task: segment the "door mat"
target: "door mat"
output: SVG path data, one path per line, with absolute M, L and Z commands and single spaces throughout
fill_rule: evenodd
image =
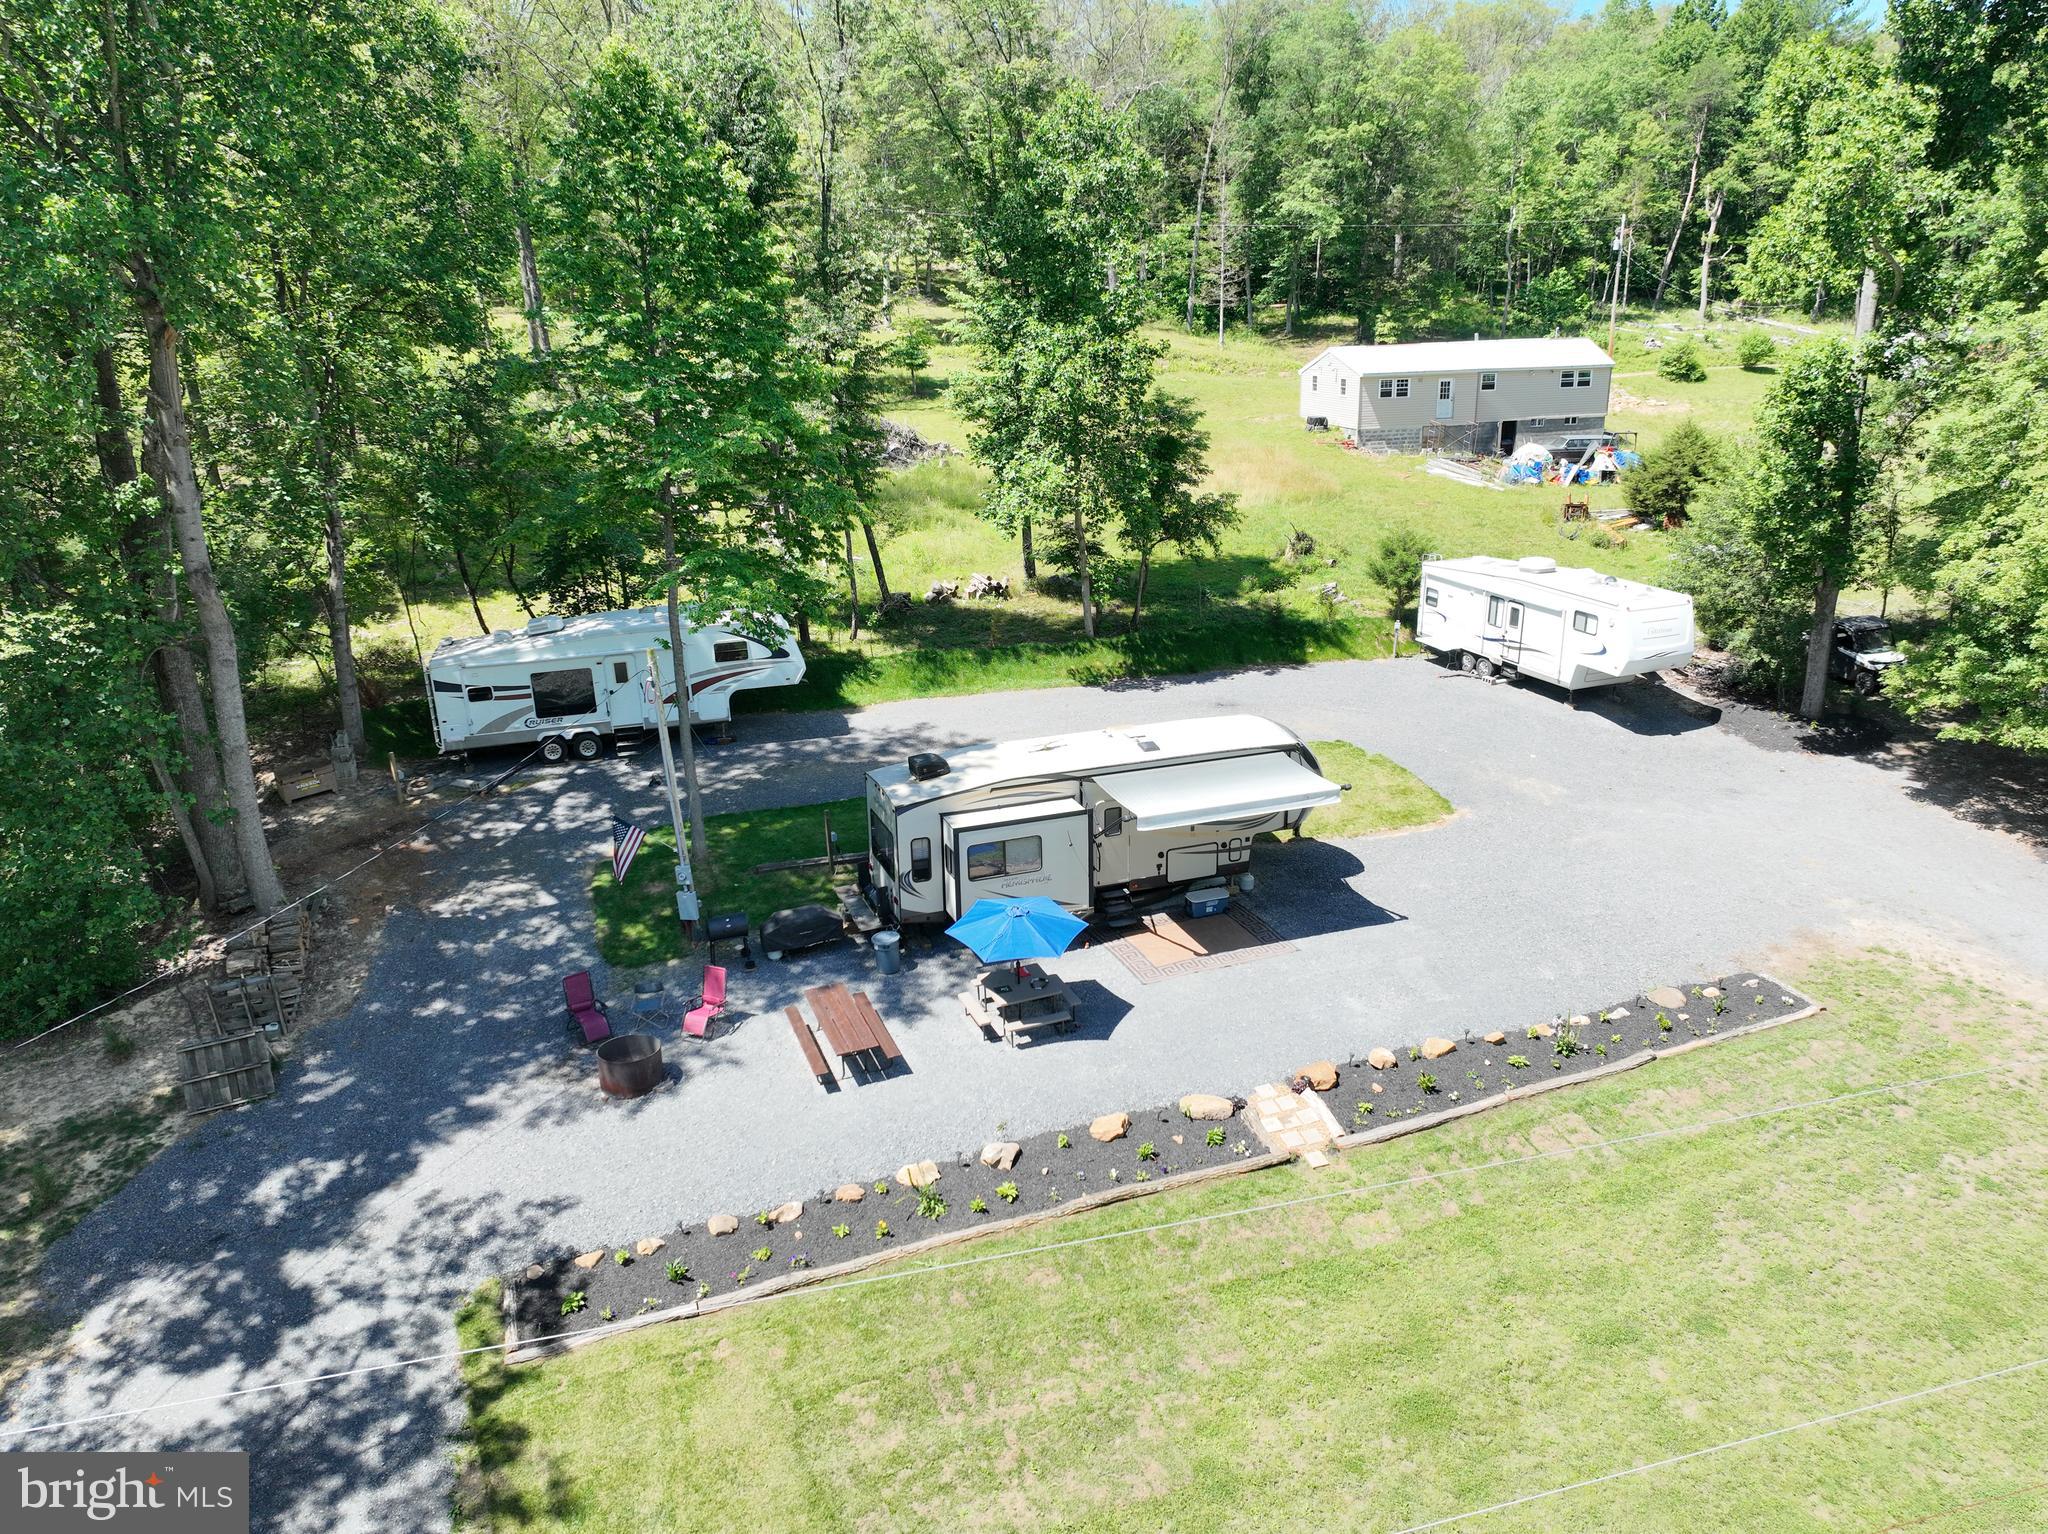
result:
M 1239 904 L 1223 915 L 1192 919 L 1158 915 L 1147 918 L 1142 928 L 1105 945 L 1142 984 L 1246 963 L 1294 948 L 1249 908 Z

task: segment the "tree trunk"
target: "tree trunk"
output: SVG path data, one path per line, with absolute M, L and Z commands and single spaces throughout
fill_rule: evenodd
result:
M 516 544 L 509 542 L 504 546 L 503 565 L 506 582 L 529 619 L 536 615 L 531 602 L 518 583 L 515 576 L 517 548 Z
M 1193 214 L 1186 298 L 1185 328 L 1192 334 L 1194 323 L 1199 263 L 1199 247 L 1202 217 L 1207 178 L 1214 150 L 1214 135 L 1213 130 L 1205 144 L 1205 155 L 1198 181 Z
M 1023 570 L 1024 577 L 1028 582 L 1037 580 L 1033 527 L 1031 519 L 1027 516 L 1022 519 L 1020 532 Z
M 1224 344 L 1228 304 L 1226 282 L 1227 237 L 1228 233 L 1227 174 L 1219 164 L 1219 184 L 1217 202 L 1218 231 L 1217 292 L 1217 340 L 1220 349 Z
M 690 831 L 690 856 L 694 868 L 704 867 L 708 856 L 696 767 L 693 731 L 690 722 L 691 696 L 679 606 L 679 573 L 675 532 L 674 487 L 665 484 L 662 488 L 663 553 L 665 562 L 667 623 L 673 654 L 679 742 Z
M 126 420 L 125 408 L 116 362 L 110 347 L 102 346 L 94 352 L 95 389 L 100 423 L 95 435 L 95 448 L 103 478 L 109 488 L 117 492 L 136 481 L 140 476 Z
M 1081 506 L 1077 502 L 1073 514 L 1073 529 L 1076 542 L 1076 567 L 1079 583 L 1080 603 L 1086 637 L 1092 641 L 1097 635 L 1090 573 L 1086 528 Z
M 234 814 L 234 833 L 250 895 L 261 913 L 268 914 L 284 903 L 284 895 L 266 841 L 245 716 L 238 643 L 214 573 L 204 527 L 202 494 L 193 462 L 175 331 L 155 294 L 154 274 L 144 267 L 136 273 L 149 356 L 149 424 L 152 474 L 167 510 L 206 651 L 227 797 Z
M 1708 225 L 1703 244 L 1700 273 L 1698 305 L 1698 318 L 1704 324 L 1708 315 L 1712 251 L 1724 202 L 1724 193 L 1718 187 L 1712 194 L 1708 209 Z
M 1131 613 L 1127 632 L 1135 633 L 1138 629 L 1149 580 L 1151 549 L 1148 545 L 1140 554 L 1133 594 Z
M 1672 237 L 1662 262 L 1652 302 L 1653 308 L 1660 308 L 1663 302 L 1678 249 L 1695 196 L 1699 166 L 1707 123 L 1707 114 L 1702 112 L 1692 148 L 1687 187 L 1675 225 Z
M 802 645 L 808 646 L 811 642 L 810 620 L 808 612 L 800 609 L 796 615 L 796 628 L 798 641 Z
M 223 491 L 223 482 L 217 458 L 213 451 L 205 416 L 201 390 L 195 366 L 187 349 L 183 349 L 179 360 L 188 404 L 191 438 L 209 489 L 216 494 Z
M 531 354 L 538 359 L 551 355 L 551 343 L 543 308 L 543 296 L 530 224 L 523 212 L 516 222 L 520 279 Z
M 861 631 L 861 613 L 851 528 L 849 524 L 844 530 L 844 558 L 849 588 L 849 639 L 857 639 Z
M 1829 653 L 1840 584 L 1833 572 L 1823 567 L 1818 573 L 1815 591 L 1814 620 L 1809 635 L 1806 669 L 1799 711 L 1803 718 L 1818 721 L 1824 710 Z
M 470 572 L 466 558 L 459 544 L 452 547 L 459 578 L 471 603 L 473 613 L 481 633 L 487 635 L 491 632 L 491 627 L 481 610 L 477 585 Z
M 210 911 L 219 908 L 219 894 L 207 858 L 187 809 L 184 796 L 160 755 L 153 752 L 147 756 L 151 769 L 164 798 L 195 876 L 201 909 Z
M 886 609 L 890 599 L 890 591 L 876 533 L 872 522 L 862 516 L 861 524 L 870 558 L 876 577 L 879 603 Z
M 359 764 L 367 761 L 369 752 L 353 652 L 346 587 L 347 553 L 345 523 L 339 495 L 337 450 L 332 437 L 333 421 L 330 407 L 335 387 L 335 371 L 331 357 L 324 362 L 317 428 L 324 520 L 326 571 L 322 600 L 328 622 L 340 724 Z

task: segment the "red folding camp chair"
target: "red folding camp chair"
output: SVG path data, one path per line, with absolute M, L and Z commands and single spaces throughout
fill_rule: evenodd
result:
M 722 966 L 707 964 L 704 974 L 703 988 L 698 1005 L 686 1014 L 683 1025 L 686 1034 L 697 1037 L 704 1037 L 710 1023 L 724 1011 L 727 972 Z
M 578 971 L 564 976 L 562 983 L 565 1002 L 572 1023 L 580 1027 L 586 1043 L 598 1043 L 611 1036 L 605 1005 L 595 997 L 592 981 L 588 971 Z

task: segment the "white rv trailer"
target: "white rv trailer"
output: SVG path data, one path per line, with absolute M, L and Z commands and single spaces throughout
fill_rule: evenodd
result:
M 488 746 L 541 742 L 544 758 L 554 762 L 569 754 L 594 758 L 606 737 L 651 730 L 658 718 L 648 685 L 647 650 L 655 648 L 664 715 L 675 719 L 675 678 L 666 611 L 652 608 L 565 617 L 535 617 L 522 629 L 442 641 L 425 665 L 436 742 L 443 754 Z M 805 674 L 805 663 L 789 633 L 778 629 L 767 644 L 731 628 L 683 626 L 692 721 L 729 721 L 733 694 L 742 689 L 795 684 Z
M 1426 648 L 1488 677 L 1502 671 L 1550 682 L 1571 691 L 1606 685 L 1691 661 L 1694 647 L 1693 609 L 1690 596 L 1582 568 L 1562 567 L 1546 556 L 1511 559 L 1479 556 L 1422 563 L 1417 638 Z
M 1256 834 L 1298 826 L 1310 808 L 1338 802 L 1341 786 L 1322 777 L 1313 754 L 1290 729 L 1256 716 L 1227 716 L 973 746 L 942 757 L 925 752 L 867 775 L 870 848 L 860 881 L 883 920 L 900 923 L 951 922 L 982 899 L 1039 895 L 1113 922 L 1173 899 L 1192 886 L 1245 871 Z

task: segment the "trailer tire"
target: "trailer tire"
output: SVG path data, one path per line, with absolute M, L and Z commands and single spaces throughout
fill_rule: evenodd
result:
M 573 742 L 573 749 L 577 757 L 586 761 L 595 759 L 600 753 L 601 745 L 599 737 L 593 734 L 584 734 L 576 737 Z
M 1455 653 L 1455 658 L 1458 668 L 1466 674 L 1472 674 L 1476 672 L 1478 658 L 1470 651 L 1460 651 Z
M 1495 662 L 1489 657 L 1481 656 L 1475 658 L 1476 673 L 1483 679 L 1492 680 L 1497 676 L 1499 669 Z
M 539 754 L 544 762 L 559 763 L 565 759 L 568 748 L 567 743 L 559 736 L 544 739 L 539 746 Z

